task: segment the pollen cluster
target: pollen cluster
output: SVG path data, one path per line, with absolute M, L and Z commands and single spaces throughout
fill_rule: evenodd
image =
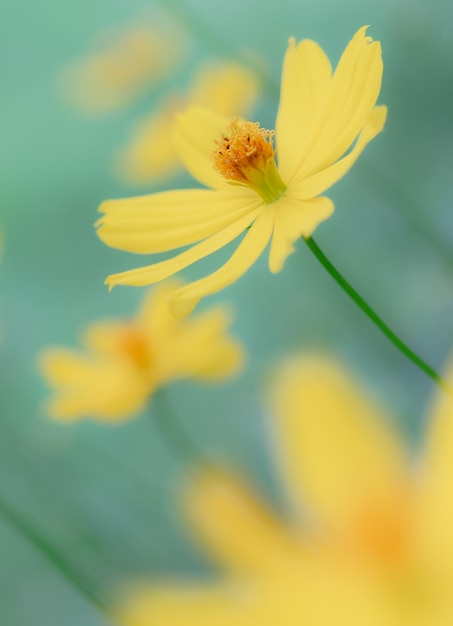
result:
M 240 121 L 235 117 L 219 140 L 215 140 L 216 147 L 211 156 L 214 162 L 214 168 L 228 180 L 248 184 L 250 180 L 251 171 L 265 172 L 267 162 L 274 157 L 274 149 L 272 143 L 273 131 L 261 128 L 258 122 Z

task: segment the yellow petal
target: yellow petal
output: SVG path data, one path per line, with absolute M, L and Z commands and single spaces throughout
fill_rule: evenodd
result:
M 174 138 L 178 152 L 188 171 L 202 184 L 213 189 L 231 189 L 231 187 L 223 177 L 214 169 L 212 160 L 210 156 L 216 147 L 215 140 L 220 138 L 230 122 L 229 118 L 198 107 L 193 107 L 184 112 L 177 115 L 175 127 Z
M 155 27 L 151 28 L 143 23 L 114 31 L 103 32 L 99 38 L 101 50 L 74 64 L 65 70 L 63 77 L 63 86 L 73 103 L 88 113 L 104 113 L 130 104 L 147 89 L 157 83 L 181 61 L 183 49 L 182 40 L 162 31 Z
M 99 210 L 105 214 L 98 222 L 98 235 L 103 242 L 112 247 L 136 253 L 148 254 L 170 250 L 193 243 L 211 235 L 244 216 L 257 204 L 257 195 L 249 189 L 230 189 L 225 191 L 199 190 L 178 190 L 119 200 L 109 200 L 102 203 Z
M 344 154 L 357 136 L 375 105 L 381 87 L 382 71 L 381 51 L 379 42 L 374 42 L 364 34 L 367 27 L 363 27 L 355 35 L 345 50 L 338 64 L 331 82 L 330 91 L 311 128 L 304 143 L 300 148 L 300 155 L 294 180 L 300 180 L 329 166 Z
M 93 353 L 105 356 L 117 356 L 120 351 L 119 339 L 127 326 L 126 321 L 121 321 L 105 319 L 92 324 L 83 334 L 83 344 Z
M 152 352 L 165 350 L 165 347 L 169 340 L 173 337 L 181 323 L 170 311 L 169 305 L 170 297 L 174 290 L 181 286 L 181 282 L 175 279 L 171 279 L 147 291 L 139 308 L 135 321 L 144 336 L 148 341 Z
M 387 107 L 383 106 L 379 106 L 374 108 L 367 120 L 353 148 L 348 155 L 326 169 L 319 172 L 307 178 L 295 183 L 291 186 L 291 190 L 305 198 L 311 198 L 325 191 L 345 175 L 348 170 L 352 167 L 368 143 L 378 134 L 382 131 L 386 120 L 387 112 Z
M 191 377 L 204 381 L 225 379 L 238 371 L 244 362 L 244 351 L 240 343 L 232 338 L 228 332 L 232 317 L 226 308 L 220 307 L 206 311 L 199 315 L 187 318 L 178 318 L 170 311 L 169 300 L 174 290 L 182 285 L 179 281 L 170 280 L 149 291 L 140 308 L 136 321 L 143 335 L 147 339 L 153 359 L 153 365 L 160 383 L 177 378 Z
M 301 155 L 301 148 L 304 144 L 309 130 L 319 110 L 323 103 L 330 85 L 331 77 L 331 70 L 330 61 L 318 44 L 310 40 L 303 40 L 296 45 L 294 39 L 290 39 L 289 46 L 285 56 L 283 67 L 280 102 L 276 123 L 276 135 L 279 170 L 283 180 L 287 183 L 291 181 L 296 171 Z
M 332 214 L 334 207 L 332 201 L 324 197 L 315 198 L 311 200 L 302 200 L 294 193 L 290 191 L 283 198 L 275 204 L 275 224 L 270 248 L 269 263 L 270 272 L 280 272 L 286 259 L 294 250 L 293 243 L 302 236 L 309 237 L 320 222 L 326 219 Z
M 447 392 L 437 391 L 432 406 L 424 461 L 420 474 L 421 485 L 419 499 L 418 518 L 419 522 L 418 535 L 418 548 L 422 553 L 422 557 L 441 568 L 444 574 L 450 581 L 453 574 L 453 500 L 452 496 L 453 474 L 453 400 Z M 447 373 L 447 379 L 453 380 L 453 365 L 451 361 Z
M 172 310 L 178 315 L 184 315 L 191 311 L 204 296 L 215 293 L 236 281 L 254 264 L 269 242 L 272 232 L 274 220 L 274 211 L 264 208 L 231 257 L 220 269 L 208 276 L 185 286 L 175 292 L 172 299 Z
M 231 316 L 225 308 L 218 307 L 207 311 L 197 316 L 181 320 L 183 327 L 179 333 L 175 333 L 172 341 L 168 341 L 165 351 L 160 360 L 160 367 L 168 378 L 190 376 L 203 381 L 217 381 L 230 376 L 240 369 L 244 361 L 244 351 L 240 343 L 226 334 L 231 323 Z
M 248 69 L 234 63 L 225 63 L 221 65 L 210 62 L 201 67 L 196 77 L 188 97 L 188 103 L 192 106 L 203 107 L 224 116 L 244 116 L 249 112 L 256 100 L 259 90 L 259 84 L 256 75 Z
M 278 424 L 282 464 L 297 497 L 327 526 L 338 527 L 356 525 L 359 516 L 373 509 L 376 504 L 400 496 L 402 487 L 406 485 L 405 457 L 400 442 L 378 407 L 361 393 L 358 387 L 340 367 L 325 357 L 310 355 L 292 359 L 280 369 L 273 394 L 274 409 Z
M 182 164 L 173 141 L 173 129 L 177 104 L 175 98 L 171 97 L 164 100 L 158 110 L 138 122 L 133 129 L 127 144 L 119 153 L 116 160 L 116 171 L 121 179 L 132 184 L 150 184 L 163 181 L 176 174 L 181 169 Z
M 229 226 L 200 243 L 172 258 L 149 266 L 112 275 L 107 278 L 105 282 L 112 287 L 116 285 L 125 285 L 142 286 L 151 284 L 167 278 L 178 272 L 201 259 L 225 246 L 241 234 L 254 220 L 259 213 L 260 209 L 256 209 L 251 211 L 246 215 Z M 255 204 L 262 204 L 261 200 L 255 198 Z
M 149 588 L 144 587 L 131 591 L 125 598 L 121 609 L 115 622 L 122 626 L 233 626 L 248 626 L 255 623 L 264 623 L 255 619 L 261 615 L 256 613 L 254 604 L 244 588 L 232 585 L 213 586 L 209 585 L 197 585 L 191 582 L 184 584 L 162 585 Z
M 296 539 L 292 536 L 259 498 L 243 484 L 232 476 L 217 472 L 205 470 L 194 477 L 184 497 L 184 510 L 194 529 L 201 545 L 205 547 L 208 553 L 222 565 L 239 572 L 252 572 L 257 577 L 271 576 L 274 568 L 293 562 L 295 558 L 303 558 L 303 549 Z
M 55 394 L 48 404 L 49 414 L 56 419 L 65 420 L 72 420 L 84 417 L 91 417 L 107 421 L 116 421 L 130 418 L 142 408 L 151 390 L 151 385 L 134 367 L 125 360 L 117 359 L 96 359 L 84 356 L 70 350 L 56 348 L 45 350 L 40 359 L 40 370 L 47 381 L 55 390 Z
M 138 184 L 161 182 L 177 173 L 182 165 L 173 137 L 173 128 L 175 124 L 175 114 L 188 106 L 204 107 L 221 115 L 234 116 L 247 114 L 257 98 L 259 86 L 256 76 L 247 69 L 233 63 L 217 64 L 207 63 L 202 66 L 196 76 L 191 89 L 185 98 L 169 97 L 161 103 L 158 110 L 137 123 L 128 143 L 117 157 L 117 170 L 120 177 L 129 183 Z

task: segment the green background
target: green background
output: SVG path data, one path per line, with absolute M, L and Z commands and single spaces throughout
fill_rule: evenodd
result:
M 5 242 L 0 269 L 0 316 L 4 337 L 0 347 L 0 497 L 92 582 L 93 589 L 102 594 L 135 577 L 154 578 L 195 573 L 208 576 L 211 566 L 195 547 L 176 511 L 177 494 L 188 468 L 175 454 L 149 414 L 114 428 L 87 421 L 67 426 L 49 421 L 40 408 L 47 392 L 37 373 L 36 354 L 47 344 L 75 344 L 79 330 L 95 318 L 133 313 L 142 295 L 140 289 L 118 288 L 109 295 L 102 282 L 107 274 L 140 265 L 142 260 L 107 248 L 97 240 L 92 226 L 101 200 L 144 192 L 118 183 L 112 172 L 112 155 L 125 141 L 135 119 L 150 110 L 166 89 L 186 86 L 200 61 L 238 51 L 257 53 L 277 84 L 288 36 L 315 38 L 335 62 L 356 29 L 371 23 L 370 34 L 383 43 L 384 81 L 380 101 L 390 108 L 385 132 L 370 144 L 354 169 L 328 193 L 336 204 L 336 214 L 316 231 L 316 240 L 340 270 L 406 342 L 438 369 L 449 354 L 453 336 L 453 216 L 451 212 L 453 69 L 452 9 L 449 2 L 417 0 L 387 0 L 372 3 L 355 0 L 307 0 L 303 2 L 250 0 L 163 2 L 160 9 L 151 2 L 84 0 L 76 2 L 18 0 L 4 5 L 0 22 L 1 104 L 0 226 Z M 332 281 L 301 241 L 280 275 L 270 275 L 264 257 L 238 282 L 200 306 L 227 300 L 236 312 L 234 331 L 248 347 L 249 361 L 244 377 L 226 385 L 208 388 L 184 382 L 171 385 L 167 395 L 177 418 L 204 451 L 241 467 L 278 505 L 284 506 L 265 428 L 269 417 L 264 388 L 286 354 L 320 348 L 337 355 L 359 372 L 365 385 L 387 405 L 390 413 L 414 447 L 423 431 L 432 382 L 391 346 Z M 82 116 L 61 95 L 58 84 L 62 69 L 88 52 L 93 40 L 102 29 L 150 15 L 176 21 L 191 43 L 185 64 L 158 89 L 150 92 L 126 110 L 96 117 Z M 0 516 L 0 624 L 7 626 L 99 626 L 109 622 L 10 522 Z M 256 118 L 272 128 L 278 98 L 263 96 Z M 218 267 L 224 254 L 203 263 L 205 271 Z M 192 186 L 188 176 L 175 181 L 177 186 Z M 185 272 L 187 278 L 198 275 L 197 269 Z

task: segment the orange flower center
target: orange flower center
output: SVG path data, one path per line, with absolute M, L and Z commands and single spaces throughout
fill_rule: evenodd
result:
M 234 118 L 219 139 L 215 140 L 216 148 L 211 155 L 216 170 L 232 184 L 247 185 L 256 191 L 266 203 L 274 202 L 282 196 L 285 190 L 286 186 L 281 179 L 275 163 L 275 151 L 273 145 L 273 139 L 274 131 L 261 128 L 259 124 Z
M 364 503 L 356 513 L 348 534 L 345 538 L 351 554 L 355 554 L 358 558 L 376 566 L 394 566 L 405 562 L 408 554 L 408 546 L 411 540 L 412 500 L 410 490 L 401 489 L 394 494 L 374 498 L 372 502 Z
M 119 339 L 119 350 L 136 365 L 139 369 L 145 369 L 149 367 L 151 363 L 151 357 L 148 343 L 140 330 L 131 324 L 125 325 L 125 327 Z

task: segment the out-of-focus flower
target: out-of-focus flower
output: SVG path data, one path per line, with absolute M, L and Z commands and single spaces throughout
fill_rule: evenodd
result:
M 271 240 L 269 266 L 272 272 L 280 271 L 296 240 L 302 236 L 309 237 L 319 223 L 331 215 L 334 206 L 331 200 L 320 195 L 343 176 L 352 166 L 368 142 L 382 130 L 386 116 L 386 106 L 375 107 L 381 85 L 382 65 L 380 44 L 365 35 L 365 26 L 357 32 L 345 50 L 333 74 L 329 60 L 321 48 L 309 39 L 296 44 L 291 38 L 284 62 L 280 103 L 276 124 L 276 151 L 273 144 L 273 133 L 252 122 L 228 118 L 200 108 L 193 108 L 178 116 L 176 138 L 180 154 L 188 170 L 209 189 L 178 190 L 127 199 L 106 201 L 99 208 L 104 215 L 98 222 L 98 235 L 109 246 L 140 254 L 157 253 L 200 242 L 171 259 L 145 267 L 109 276 L 105 282 L 111 286 L 123 284 L 140 286 L 160 281 L 225 246 L 245 232 L 245 236 L 227 263 L 214 273 L 177 290 L 172 298 L 174 310 L 179 314 L 190 311 L 202 297 L 223 289 L 243 275 L 262 253 Z
M 225 308 L 218 307 L 187 319 L 177 319 L 169 312 L 168 297 L 174 286 L 166 284 L 147 294 L 136 316 L 128 320 L 105 320 L 90 326 L 83 337 L 83 351 L 76 351 L 65 348 L 49 348 L 43 351 L 39 360 L 41 372 L 54 391 L 54 397 L 49 401 L 48 412 L 56 419 L 71 420 L 86 416 L 108 421 L 116 421 L 130 418 L 143 407 L 154 391 L 176 379 L 188 377 L 202 381 L 217 381 L 228 377 L 239 371 L 243 358 L 242 347 L 226 333 L 231 318 Z
M 433 413 L 425 453 L 419 466 L 410 463 L 402 442 L 383 415 L 381 409 L 363 395 L 352 379 L 336 363 L 314 356 L 294 360 L 283 367 L 274 394 L 275 436 L 280 445 L 281 463 L 299 514 L 283 521 L 264 501 L 236 476 L 204 471 L 194 477 L 185 499 L 185 511 L 202 545 L 228 574 L 226 579 L 206 584 L 189 582 L 138 588 L 128 596 L 119 622 L 124 626 L 192 626 L 312 625 L 323 626 L 446 626 L 453 623 L 453 507 L 451 493 L 453 474 L 453 404 L 446 394 L 438 397 Z
M 90 113 L 103 113 L 126 106 L 132 102 L 143 92 L 158 82 L 173 69 L 182 56 L 182 45 L 176 37 L 170 37 L 157 28 L 144 25 L 137 25 L 128 28 L 113 30 L 103 33 L 99 40 L 98 51 L 66 68 L 62 77 L 63 88 L 73 103 L 81 109 Z
M 121 179 L 134 184 L 139 184 L 159 182 L 178 173 L 181 166 L 181 161 L 173 139 L 173 131 L 176 113 L 190 106 L 203 106 L 221 115 L 230 116 L 235 115 L 244 116 L 250 113 L 258 95 L 259 87 L 257 77 L 249 70 L 233 63 L 215 64 L 209 63 L 201 67 L 190 90 L 185 97 L 173 95 L 166 98 L 157 110 L 137 124 L 128 144 L 119 155 L 118 170 Z

